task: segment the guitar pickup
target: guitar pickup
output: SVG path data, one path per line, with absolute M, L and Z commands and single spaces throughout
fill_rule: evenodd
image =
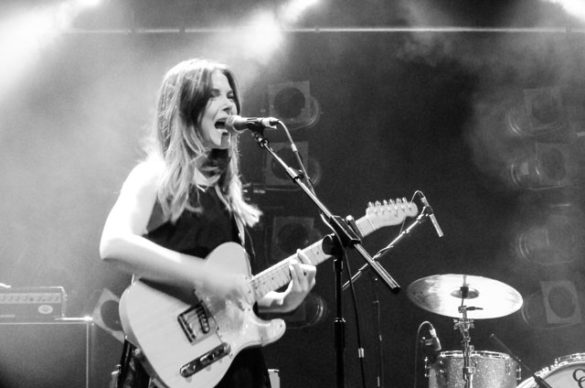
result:
M 226 343 L 222 343 L 208 352 L 184 365 L 180 369 L 180 376 L 187 378 L 193 375 L 213 363 L 229 354 L 231 350 L 230 346 Z
M 209 316 L 203 304 L 200 303 L 185 311 L 178 316 L 178 321 L 183 331 L 190 342 L 194 342 L 198 335 L 210 333 L 208 332 L 211 330 Z

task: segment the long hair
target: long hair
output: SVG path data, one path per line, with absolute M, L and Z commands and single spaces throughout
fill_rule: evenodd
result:
M 255 207 L 245 202 L 242 192 L 242 185 L 239 175 L 239 159 L 237 138 L 233 139 L 231 148 L 223 152 L 218 152 L 205 147 L 200 127 L 200 120 L 210 98 L 212 86 L 211 81 L 213 72 L 219 71 L 225 75 L 234 93 L 234 98 L 238 113 L 240 112 L 240 100 L 234 75 L 224 65 L 201 59 L 191 59 L 179 63 L 167 72 L 163 80 L 159 95 L 156 113 L 156 125 L 148 150 L 149 158 L 163 162 L 164 167 L 159 186 L 158 197 L 165 217 L 175 222 L 184 210 L 200 212 L 198 189 L 203 189 L 205 182 L 197 181 L 198 177 L 205 176 L 207 184 L 213 184 L 220 198 L 231 212 L 245 225 L 254 225 L 262 213 Z

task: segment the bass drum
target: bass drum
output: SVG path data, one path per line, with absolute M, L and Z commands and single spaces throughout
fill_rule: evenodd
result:
M 563 388 L 585 388 L 585 353 L 577 353 L 555 359 L 553 365 L 544 368 L 535 373 L 539 376 L 544 379 L 544 381 L 554 388 L 558 387 Z M 520 388 L 538 388 L 532 377 L 525 380 L 517 387 Z
M 487 351 L 475 351 L 471 353 L 470 362 L 470 366 L 475 368 L 473 376 L 473 388 L 516 388 L 520 371 L 517 363 L 510 356 L 506 354 Z M 429 380 L 429 388 L 465 388 L 465 382 L 463 375 L 463 371 L 464 363 L 462 351 L 446 351 L 439 354 L 436 361 L 427 367 L 427 371 Z

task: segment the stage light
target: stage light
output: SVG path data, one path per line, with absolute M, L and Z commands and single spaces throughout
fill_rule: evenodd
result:
M 541 288 L 543 295 L 543 299 L 547 321 L 550 325 L 567 325 L 580 324 L 582 320 L 579 298 L 575 286 L 571 281 L 564 280 L 558 281 L 541 281 Z
M 572 184 L 572 176 L 570 162 L 570 150 L 567 145 L 561 144 L 536 143 L 531 145 L 527 151 L 522 152 L 520 156 L 509 162 L 507 170 L 507 176 L 506 178 L 511 185 L 517 188 L 524 189 L 537 190 L 564 187 Z
M 558 4 L 564 8 L 567 12 L 573 15 L 585 20 L 585 3 L 581 0 L 547 0 L 552 3 Z
M 293 183 L 288 175 L 274 158 L 266 155 L 264 161 L 264 165 L 263 169 L 264 175 L 264 182 L 266 186 L 285 189 L 287 188 L 296 188 L 297 186 Z M 317 186 L 321 180 L 322 170 L 320 163 L 315 159 L 309 156 L 309 143 L 306 141 L 298 141 L 296 144 L 300 157 L 306 168 L 313 185 Z M 299 168 L 296 157 L 291 149 L 289 143 L 272 142 L 272 148 L 285 163 L 295 169 Z
M 573 282 L 569 280 L 558 280 L 554 281 L 540 281 L 540 290 L 532 294 L 525 298 L 521 311 L 522 318 L 529 326 L 541 329 L 552 329 L 571 326 L 583 323 L 581 308 L 583 301 L 582 293 L 578 292 Z
M 92 317 L 95 324 L 111 335 L 117 340 L 122 343 L 124 341 L 124 337 L 120 320 L 119 311 L 119 298 L 112 292 L 105 287 L 101 292 L 92 313 Z
M 102 0 L 76 0 L 76 4 L 83 8 L 92 8 L 97 6 L 101 4 L 102 2 Z
M 554 141 L 559 138 L 562 138 L 567 133 L 569 126 L 566 109 L 563 104 L 561 93 L 559 88 L 550 88 L 528 89 L 524 90 L 524 102 L 531 133 L 533 137 L 537 137 L 540 141 L 549 140 Z
M 310 81 L 299 81 L 295 82 L 287 82 L 268 85 L 268 104 L 269 116 L 276 117 L 283 121 L 291 130 L 294 129 L 310 127 L 316 124 L 320 116 L 320 107 L 316 99 L 310 95 Z
M 37 9 L 26 14 L 14 15 L 8 20 L 0 22 L 0 49 L 2 53 L 0 60 L 0 67 L 2 71 L 0 75 L 0 90 L 3 95 L 7 95 L 12 87 L 16 85 L 20 78 L 40 56 L 40 49 L 49 44 L 58 33 L 55 27 L 55 14 L 46 9 Z
M 526 260 L 533 264 L 539 265 L 545 267 L 550 266 L 567 265 L 577 260 L 580 257 L 583 247 L 584 236 L 582 230 L 582 220 L 579 220 L 579 211 L 574 214 L 550 214 L 543 222 L 527 227 L 525 230 L 518 232 L 515 238 L 515 250 L 518 257 Z
M 314 219 L 310 217 L 284 216 L 276 216 L 273 220 L 270 257 L 272 261 L 279 261 L 295 253 L 297 249 L 307 246 L 312 242 L 317 240 L 320 236 L 319 232 L 314 229 Z
M 39 59 L 43 50 L 47 48 L 59 35 L 70 27 L 72 21 L 78 16 L 82 9 L 97 4 L 99 0 L 71 0 L 63 2 L 31 8 L 24 13 L 14 14 L 0 22 L 0 49 L 2 53 L 0 60 L 0 67 L 2 71 L 0 75 L 0 93 L 9 94 L 9 90 L 17 84 L 21 78 Z
M 273 13 L 268 11 L 261 11 L 252 16 L 241 31 L 242 45 L 244 49 L 242 52 L 248 59 L 255 60 L 262 64 L 266 64 L 271 59 L 274 52 L 281 44 L 283 40 L 283 32 Z
M 506 124 L 508 131 L 512 136 L 520 138 L 532 138 L 541 142 L 566 142 L 570 137 L 570 124 L 568 118 L 567 110 L 564 106 L 559 88 L 554 87 L 552 88 L 526 89 L 523 92 L 523 98 L 522 105 L 513 107 L 507 112 L 506 119 Z
M 282 22 L 288 24 L 293 24 L 297 22 L 305 12 L 308 9 L 318 3 L 318 0 L 292 0 L 283 5 L 280 13 L 280 17 Z

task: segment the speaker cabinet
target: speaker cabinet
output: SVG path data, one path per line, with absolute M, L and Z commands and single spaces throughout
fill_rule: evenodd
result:
M 73 319 L 65 319 L 57 322 L 14 323 L 0 322 L 0 388 L 30 388 L 34 387 L 53 388 L 107 388 L 110 372 L 118 361 L 121 350 L 119 343 L 95 326 L 91 320 Z

